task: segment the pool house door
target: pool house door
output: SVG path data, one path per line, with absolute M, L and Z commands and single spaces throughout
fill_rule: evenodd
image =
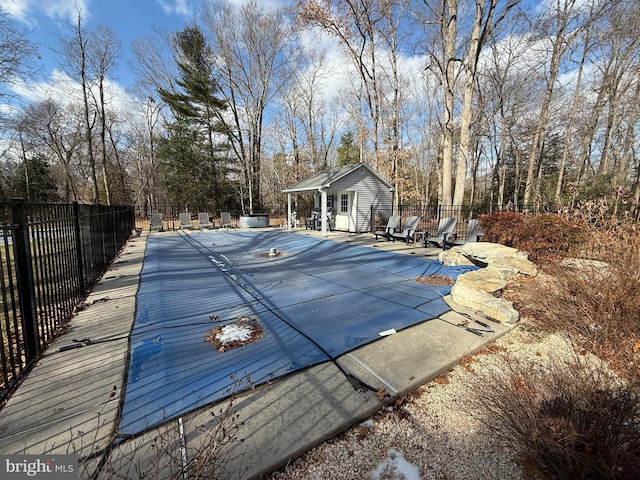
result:
M 335 221 L 337 230 L 355 232 L 356 230 L 356 221 L 355 216 L 357 200 L 357 192 L 351 191 L 342 191 L 337 193 L 336 217 Z

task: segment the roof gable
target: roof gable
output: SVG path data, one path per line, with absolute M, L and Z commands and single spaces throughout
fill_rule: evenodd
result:
M 291 193 L 316 190 L 323 188 L 330 188 L 331 184 L 341 179 L 362 167 L 366 169 L 368 173 L 389 188 L 393 186 L 382 177 L 382 176 L 366 163 L 362 162 L 357 164 L 351 164 L 331 169 L 324 170 L 317 172 L 295 184 L 283 189 L 283 193 Z

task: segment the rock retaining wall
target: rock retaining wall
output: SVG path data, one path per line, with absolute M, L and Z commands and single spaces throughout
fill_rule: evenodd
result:
M 502 292 L 507 285 L 510 276 L 520 274 L 535 276 L 537 272 L 537 266 L 530 261 L 526 253 L 511 247 L 489 242 L 471 242 L 461 246 L 457 246 L 439 254 L 439 260 L 446 265 L 469 265 L 474 264 L 484 268 L 469 272 L 459 276 L 451 291 L 451 301 L 455 304 L 482 313 L 486 316 L 501 322 L 512 323 L 519 321 L 520 315 L 513 307 L 511 302 L 501 297 Z

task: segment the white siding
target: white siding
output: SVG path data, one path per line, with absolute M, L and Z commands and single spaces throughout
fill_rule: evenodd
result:
M 382 183 L 376 178 L 365 168 L 361 168 L 352 172 L 331 185 L 331 192 L 334 194 L 341 191 L 357 191 L 357 202 L 356 233 L 370 231 L 371 227 L 371 211 L 373 206 L 375 211 L 377 205 L 391 205 L 392 201 L 392 195 L 387 186 Z

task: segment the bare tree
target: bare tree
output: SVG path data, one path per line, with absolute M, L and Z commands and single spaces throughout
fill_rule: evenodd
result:
M 295 65 L 293 49 L 294 42 L 293 31 L 288 27 L 284 9 L 266 11 L 253 0 L 235 10 L 227 0 L 208 2 L 204 11 L 204 19 L 212 38 L 211 43 L 214 54 L 214 66 L 218 81 L 231 113 L 225 120 L 230 127 L 231 144 L 235 155 L 243 167 L 243 174 L 247 192 L 249 214 L 259 207 L 261 200 L 261 169 L 263 133 L 266 109 L 289 81 Z
M 624 124 L 635 125 L 637 106 L 638 102 L 637 93 L 639 80 L 637 75 L 640 58 L 639 48 L 640 40 L 636 32 L 639 26 L 638 14 L 640 10 L 636 2 L 621 3 L 619 8 L 613 9 L 607 20 L 607 25 L 602 33 L 602 56 L 611 58 L 611 67 L 602 79 L 603 86 L 606 90 L 608 108 L 602 153 L 598 169 L 598 175 L 613 171 L 616 177 L 621 180 L 626 178 L 626 162 L 621 160 L 624 156 L 623 147 L 625 143 L 621 137 L 621 132 L 626 129 Z
M 135 60 L 130 63 L 131 70 L 136 76 L 136 88 L 144 98 L 153 98 L 155 103 L 159 103 L 160 98 L 157 92 L 164 90 L 171 91 L 175 89 L 174 80 L 177 76 L 175 69 L 171 69 L 175 64 L 171 55 L 171 48 L 164 48 L 171 45 L 173 36 L 159 31 L 157 36 L 140 38 L 133 42 L 131 51 Z
M 135 185 L 133 189 L 135 193 L 135 202 L 143 207 L 145 212 L 156 209 L 162 202 L 164 195 L 159 177 L 159 163 L 157 157 L 157 144 L 156 139 L 163 130 L 167 119 L 163 116 L 166 105 L 162 100 L 158 92 L 175 90 L 174 80 L 177 76 L 177 72 L 170 70 L 175 63 L 169 54 L 170 49 L 165 49 L 162 45 L 171 45 L 172 36 L 159 32 L 157 36 L 138 39 L 132 44 L 132 52 L 135 59 L 130 66 L 136 77 L 136 92 L 141 101 L 141 115 L 144 119 L 144 124 L 135 124 L 129 140 L 132 147 L 132 160 L 136 174 Z
M 520 172 L 521 145 L 525 143 L 519 124 L 527 111 L 527 99 L 532 89 L 531 76 L 520 65 L 527 49 L 526 43 L 517 37 L 518 35 L 513 34 L 501 42 L 492 45 L 484 59 L 479 78 L 480 83 L 479 90 L 483 92 L 484 98 L 483 105 L 485 109 L 483 116 L 488 119 L 487 128 L 491 146 L 492 155 L 491 176 L 494 182 L 493 189 L 496 193 L 492 198 L 494 203 L 501 209 L 507 202 L 507 195 L 514 205 L 518 205 L 521 171 Z M 512 185 L 512 192 L 507 193 L 507 184 Z
M 16 29 L 0 5 L 0 104 L 8 105 L 14 97 L 10 87 L 13 83 L 26 80 L 33 74 L 34 70 L 31 61 L 36 53 L 36 47 L 26 38 L 25 33 Z M 7 113 L 7 109 L 0 109 L 0 139 L 8 134 L 10 139 L 12 132 L 11 124 L 15 124 Z M 5 153 L 1 152 L 0 157 Z
M 164 194 L 159 177 L 158 160 L 156 154 L 156 138 L 161 130 L 161 106 L 149 95 L 139 106 L 140 110 L 139 115 L 134 116 L 134 120 L 128 127 L 126 140 L 127 148 L 125 152 L 131 169 L 129 185 L 133 193 L 133 202 L 141 207 L 145 215 L 156 210 L 159 206 L 164 205 Z
M 82 97 L 83 107 L 84 134 L 89 165 L 91 188 L 91 199 L 94 204 L 99 204 L 99 189 L 93 141 L 95 124 L 97 113 L 90 105 L 90 91 L 92 87 L 92 82 L 90 78 L 87 65 L 88 49 L 88 40 L 85 36 L 85 31 L 82 25 L 82 18 L 80 10 L 77 17 L 77 22 L 74 28 L 73 36 L 63 40 L 63 45 L 66 65 L 73 78 L 80 83 Z
M 471 129 L 473 122 L 473 101 L 475 93 L 477 80 L 476 75 L 479 60 L 482 49 L 489 40 L 492 33 L 507 16 L 510 10 L 518 4 L 521 0 L 509 0 L 500 5 L 500 0 L 475 0 L 475 14 L 469 38 L 466 57 L 462 62 L 462 68 L 464 75 L 463 95 L 461 112 L 460 141 L 456 165 L 456 175 L 453 205 L 462 205 L 464 198 L 467 169 L 469 158 L 477 157 L 471 150 Z
M 438 139 L 443 137 L 439 134 L 438 115 L 441 109 L 441 97 L 439 88 L 439 80 L 429 71 L 422 71 L 415 74 L 415 81 L 409 84 L 407 93 L 413 99 L 412 108 L 405 108 L 402 117 L 409 147 L 412 153 L 410 162 L 404 165 L 404 172 L 408 177 L 404 190 L 402 202 L 411 202 L 416 201 L 428 204 L 437 202 L 441 195 L 441 175 L 442 144 Z
M 504 21 L 511 10 L 518 4 L 520 0 L 475 0 L 471 2 L 461 2 L 457 0 L 441 0 L 437 2 L 423 0 L 424 8 L 416 11 L 416 17 L 424 29 L 423 48 L 427 56 L 427 70 L 436 75 L 440 82 L 443 100 L 440 132 L 442 157 L 441 204 L 463 204 L 468 166 L 477 156 L 472 146 L 472 127 L 474 123 L 474 102 L 477 90 L 477 70 L 483 48 L 492 40 L 492 36 L 498 25 Z M 471 4 L 474 12 L 470 19 L 466 19 L 467 4 Z M 453 187 L 454 168 L 455 166 L 455 191 Z M 458 148 L 454 148 L 460 132 Z
M 452 205 L 453 158 L 455 126 L 454 118 L 456 71 L 455 63 L 459 60 L 456 55 L 458 28 L 458 12 L 459 4 L 458 0 L 441 0 L 434 2 L 427 0 L 423 0 L 424 6 L 423 11 L 415 11 L 416 18 L 421 22 L 424 29 L 425 38 L 423 43 L 427 59 L 426 69 L 438 77 L 443 93 L 443 110 L 440 129 L 439 133 L 441 137 L 441 160 L 440 203 L 444 205 Z
M 302 176 L 327 166 L 331 147 L 334 143 L 338 126 L 336 116 L 332 114 L 327 98 L 323 94 L 326 78 L 325 56 L 321 51 L 309 52 L 309 59 L 307 64 L 299 64 L 289 88 L 280 95 L 278 104 L 279 108 L 279 121 L 286 127 L 287 137 L 292 149 L 298 176 L 294 180 L 300 180 Z
M 3 87 L 16 81 L 28 78 L 33 72 L 33 67 L 30 62 L 36 53 L 36 47 L 26 38 L 25 33 L 15 28 L 13 24 L 8 17 L 6 13 L 0 5 L 0 102 L 5 103 L 12 94 Z
M 290 91 L 295 92 L 301 109 L 301 122 L 304 136 L 307 140 L 308 156 L 309 160 L 323 168 L 328 167 L 332 147 L 335 143 L 339 122 L 338 115 L 333 107 L 335 103 L 325 97 L 323 93 L 326 78 L 325 59 L 323 54 L 318 52 L 311 52 L 311 63 L 307 69 L 297 71 Z
M 98 88 L 98 98 L 94 98 L 94 104 L 99 116 L 100 124 L 100 142 L 102 162 L 102 178 L 105 191 L 105 198 L 107 206 L 111 204 L 111 192 L 108 169 L 109 159 L 107 148 L 107 135 L 110 130 L 108 125 L 107 104 L 105 96 L 105 81 L 108 75 L 116 66 L 121 53 L 121 44 L 115 33 L 109 28 L 99 25 L 90 35 L 86 50 L 86 69 L 89 75 L 94 78 Z
M 582 84 L 586 61 L 591 42 L 592 30 L 588 25 L 584 32 L 584 38 L 582 44 L 581 54 L 578 60 L 578 70 L 574 89 L 573 100 L 571 104 L 568 120 L 565 132 L 565 142 L 559 168 L 554 197 L 555 202 L 559 204 L 561 201 L 561 195 L 565 172 L 570 158 L 570 153 L 573 147 L 572 142 L 572 138 L 574 131 L 574 125 L 577 115 L 580 110 L 580 104 L 583 95 Z
M 71 110 L 72 107 L 66 107 L 51 99 L 36 103 L 30 104 L 23 110 L 19 127 L 23 133 L 33 145 L 37 145 L 40 151 L 56 159 L 63 173 L 60 179 L 60 195 L 67 201 L 79 201 L 77 170 L 77 165 L 74 165 L 74 155 L 82 143 L 84 137 L 81 117 Z
M 534 174 L 541 171 L 542 163 L 542 157 L 549 114 L 558 75 L 562 61 L 566 53 L 572 45 L 579 37 L 584 29 L 600 15 L 609 2 L 602 2 L 598 0 L 592 0 L 593 6 L 597 4 L 598 8 L 590 8 L 591 6 L 577 0 L 556 0 L 554 7 L 542 13 L 539 19 L 539 30 L 546 38 L 542 41 L 535 39 L 537 46 L 546 44 L 549 52 L 548 75 L 544 94 L 528 157 L 527 174 L 523 202 L 527 206 L 533 197 L 537 197 L 540 187 L 539 182 L 534 182 Z
M 405 9 L 404 2 L 383 2 L 380 10 L 384 20 L 379 25 L 379 34 L 383 41 L 388 57 L 388 68 L 384 69 L 390 95 L 381 95 L 381 99 L 388 112 L 382 116 L 383 124 L 387 123 L 390 134 L 386 136 L 390 161 L 383 171 L 391 180 L 394 187 L 394 204 L 399 206 L 403 193 L 403 184 L 399 181 L 403 167 L 404 161 L 409 155 L 401 150 L 401 111 L 403 100 L 407 98 L 401 94 L 401 90 L 404 77 L 400 66 L 401 46 L 404 42 L 404 36 L 400 35 L 401 30 L 400 26 L 405 18 Z M 384 122 L 384 118 L 389 118 L 389 122 Z
M 286 168 L 285 172 L 278 172 L 278 178 L 282 178 L 285 186 L 293 184 L 308 175 L 329 165 L 330 158 L 340 122 L 339 117 L 330 100 L 324 95 L 327 78 L 326 54 L 318 49 L 313 49 L 307 52 L 306 62 L 300 62 L 289 87 L 282 92 L 278 99 L 276 117 L 269 130 L 273 137 L 275 154 L 273 160 L 273 169 Z M 298 199 L 297 195 L 294 199 L 296 211 Z M 274 191 L 272 198 L 277 197 Z

